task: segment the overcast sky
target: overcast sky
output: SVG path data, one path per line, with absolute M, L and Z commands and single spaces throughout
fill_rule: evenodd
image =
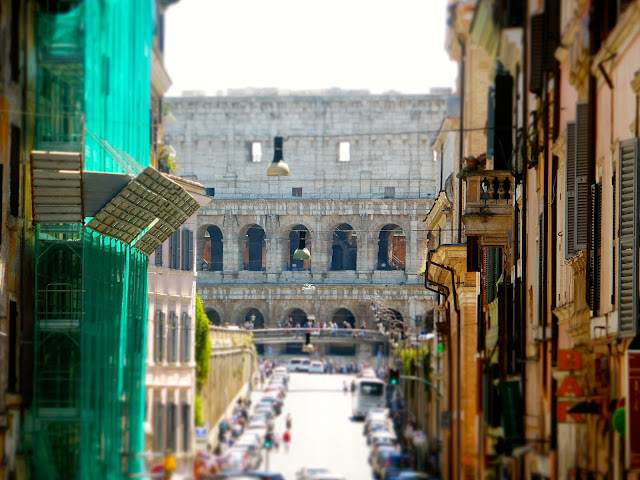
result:
M 446 0 L 326 0 L 319 2 L 299 0 L 181 0 L 167 10 L 165 22 L 165 64 L 173 83 L 167 95 L 180 95 L 183 90 L 202 90 L 209 95 L 232 88 L 257 87 L 275 87 L 282 90 L 314 90 L 335 87 L 346 89 L 366 89 L 376 94 L 392 90 L 403 93 L 428 93 L 431 87 L 455 87 L 456 65 L 450 61 L 444 49 L 445 13 Z

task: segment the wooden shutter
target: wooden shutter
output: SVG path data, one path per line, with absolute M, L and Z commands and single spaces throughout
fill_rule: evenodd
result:
M 168 407 L 167 431 L 167 435 L 166 448 L 171 450 L 172 452 L 176 452 L 176 445 L 177 409 L 177 405 L 174 403 L 170 403 Z
M 545 40 L 544 36 L 545 22 L 544 14 L 531 15 L 530 24 L 530 62 L 529 91 L 540 96 L 542 92 L 543 68 L 543 63 L 545 48 Z
M 164 358 L 164 313 L 158 309 L 156 316 L 155 346 L 155 362 L 159 363 L 163 362 Z
M 182 313 L 182 355 L 181 362 L 187 363 L 191 361 L 191 317 L 186 313 Z
M 588 121 L 588 109 L 589 107 L 587 102 L 581 102 L 577 104 L 576 125 L 576 140 L 575 201 L 576 212 L 575 217 L 575 250 L 586 250 L 588 241 L 589 231 L 588 227 L 589 221 L 589 206 L 590 188 L 588 176 L 589 144 Z
M 545 0 L 545 7 L 544 16 L 545 20 L 544 43 L 544 61 L 543 70 L 551 71 L 554 67 L 555 61 L 555 52 L 560 40 L 560 11 L 559 0 Z
M 618 236 L 617 233 L 617 225 L 616 220 L 618 204 L 616 193 L 617 189 L 617 183 L 616 172 L 613 170 L 612 179 L 612 192 L 613 190 L 612 199 L 612 237 L 613 241 L 612 244 L 612 269 L 613 273 L 612 277 L 611 304 L 615 306 L 616 278 L 617 265 L 616 258 L 616 245 Z
M 164 429 L 165 425 L 164 420 L 164 405 L 158 402 L 155 404 L 154 439 L 154 450 L 157 452 L 162 452 L 164 449 Z
M 170 251 L 171 263 L 170 267 L 174 269 L 180 269 L 180 258 L 179 254 L 180 246 L 180 235 L 179 231 L 175 231 L 171 236 L 170 243 Z
M 513 149 L 513 131 L 512 127 L 513 113 L 513 78 L 508 74 L 496 75 L 495 84 L 495 121 L 494 154 L 494 169 L 499 170 L 508 170 Z
M 620 142 L 620 167 L 619 210 L 618 251 L 619 267 L 618 294 L 619 332 L 628 334 L 635 333 L 637 324 L 638 304 L 637 286 L 638 278 L 637 274 L 638 256 L 637 248 L 638 244 L 636 239 L 638 227 L 636 216 L 638 210 L 637 187 L 639 178 L 637 164 L 639 160 L 639 144 L 637 138 Z
M 545 258 L 544 254 L 546 237 L 544 217 L 544 211 L 539 217 L 539 240 L 538 263 L 538 300 L 539 310 L 538 321 L 540 326 L 545 324 L 544 323 L 546 308 L 544 304 L 544 290 L 546 287 L 546 283 Z
M 177 362 L 178 358 L 177 355 L 178 343 L 177 337 L 178 333 L 177 316 L 175 311 L 171 311 L 169 315 L 169 329 L 168 362 Z
M 482 293 L 477 297 L 477 319 L 478 323 L 477 340 L 477 345 L 476 347 L 478 352 L 484 352 L 486 345 L 486 327 L 485 314 L 483 310 Z
M 10 154 L 9 177 L 9 204 L 10 214 L 16 217 L 19 215 L 20 195 L 20 142 L 21 135 L 19 127 L 11 125 L 10 130 Z
M 190 405 L 187 403 L 182 403 L 182 449 L 185 453 L 190 451 L 191 427 L 191 418 Z
M 162 251 L 163 245 L 161 245 L 156 249 L 155 254 L 155 265 L 158 266 L 162 266 L 163 262 L 163 253 Z
M 599 309 L 600 283 L 601 226 L 601 183 L 591 185 L 591 231 L 589 265 L 589 304 L 593 312 L 596 317 Z
M 575 187 L 576 183 L 575 178 L 575 170 L 576 160 L 575 155 L 576 133 L 576 126 L 575 122 L 567 122 L 566 149 L 566 196 L 565 235 L 566 259 L 572 258 L 575 253 Z

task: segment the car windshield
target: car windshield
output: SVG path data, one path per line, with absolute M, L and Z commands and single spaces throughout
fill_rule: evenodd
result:
M 360 382 L 360 392 L 362 395 L 375 396 L 381 396 L 383 393 L 384 386 L 380 383 L 368 382 Z

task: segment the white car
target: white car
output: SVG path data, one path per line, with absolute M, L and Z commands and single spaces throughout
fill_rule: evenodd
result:
M 296 480 L 315 480 L 319 475 L 330 474 L 331 472 L 329 468 L 323 467 L 304 467 L 296 472 Z
M 306 359 L 303 359 L 298 366 L 297 369 L 298 372 L 309 372 L 310 364 L 311 364 L 310 360 Z
M 324 365 L 322 362 L 316 361 L 312 361 L 309 366 L 309 372 L 312 373 L 324 373 Z

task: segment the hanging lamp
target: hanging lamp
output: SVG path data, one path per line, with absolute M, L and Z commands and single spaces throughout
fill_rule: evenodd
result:
M 283 137 L 274 137 L 274 156 L 272 162 L 268 168 L 267 173 L 268 176 L 290 176 L 290 170 L 288 166 L 283 159 Z
M 302 230 L 299 233 L 299 246 L 295 251 L 293 255 L 293 260 L 307 260 L 311 258 L 309 250 L 306 247 L 306 231 Z

